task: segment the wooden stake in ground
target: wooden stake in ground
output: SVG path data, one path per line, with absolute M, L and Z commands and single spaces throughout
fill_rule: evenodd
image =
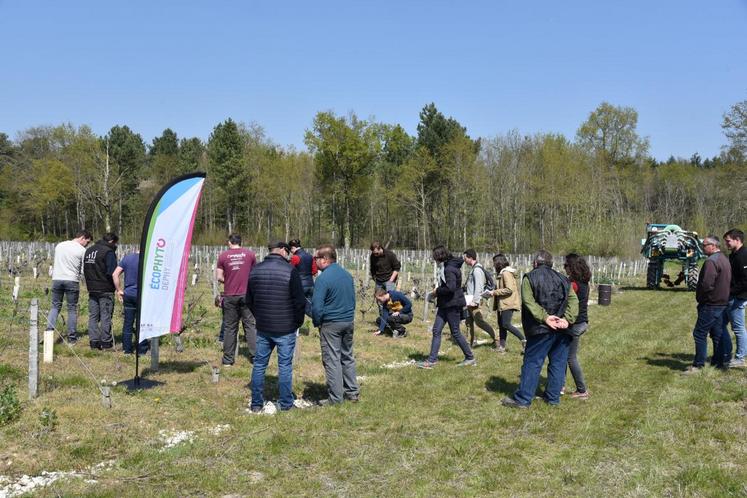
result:
M 14 302 L 17 302 L 19 293 L 20 293 L 20 277 L 16 276 L 14 279 L 14 285 L 13 289 L 12 298 Z
M 38 313 L 39 309 L 38 304 L 38 299 L 32 299 L 30 309 L 30 325 L 29 348 L 29 381 L 28 385 L 29 391 L 29 399 L 32 400 L 36 398 L 38 394 L 38 382 L 39 378 L 38 367 Z
M 151 370 L 155 372 L 158 371 L 159 361 L 159 338 L 155 337 L 150 339 L 151 345 Z
M 54 330 L 45 330 L 43 340 L 43 359 L 44 363 L 53 363 L 54 332 Z

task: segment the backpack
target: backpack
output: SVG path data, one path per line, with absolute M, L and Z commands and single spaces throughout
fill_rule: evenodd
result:
M 483 267 L 481 264 L 474 265 L 479 268 L 483 271 L 485 278 L 485 283 L 483 291 L 492 291 L 496 289 L 496 285 L 495 280 L 491 272 Z

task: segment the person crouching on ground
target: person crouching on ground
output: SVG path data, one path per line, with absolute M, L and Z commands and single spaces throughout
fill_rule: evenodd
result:
M 560 403 L 560 392 L 564 382 L 571 336 L 565 333 L 570 323 L 574 322 L 578 314 L 578 299 L 566 277 L 552 269 L 553 262 L 552 255 L 543 249 L 534 254 L 533 263 L 534 269 L 524 276 L 521 289 L 522 301 L 522 325 L 527 337 L 527 343 L 521 371 L 520 386 L 512 397 L 505 397 L 501 403 L 505 406 L 516 408 L 528 408 L 535 396 L 545 358 L 549 358 L 547 383 L 543 399 L 552 406 Z
M 428 359 L 418 364 L 418 368 L 431 369 L 436 365 L 440 348 L 442 330 L 447 322 L 453 338 L 466 357 L 457 366 L 472 366 L 477 364 L 474 355 L 464 336 L 459 331 L 462 309 L 467 305 L 461 285 L 461 267 L 463 263 L 463 259 L 453 257 L 444 246 L 437 246 L 433 251 L 433 259 L 439 266 L 439 284 L 435 291 L 437 308 L 435 321 L 432 330 L 433 334 L 430 353 Z
M 388 328 L 391 332 L 393 337 L 398 338 L 405 337 L 407 333 L 404 325 L 413 321 L 412 302 L 402 293 L 394 290 L 388 291 L 384 289 L 378 289 L 375 295 L 378 302 L 383 308 L 382 314 L 378 322 L 379 326 L 374 335 L 381 335 Z

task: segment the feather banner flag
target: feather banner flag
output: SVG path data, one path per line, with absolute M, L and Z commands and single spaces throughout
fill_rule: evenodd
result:
M 182 325 L 182 314 L 188 269 L 188 261 L 195 218 L 205 179 L 205 173 L 199 172 L 185 175 L 173 180 L 163 187 L 151 204 L 145 219 L 140 245 L 140 251 L 138 307 L 139 313 L 137 325 L 138 342 L 170 333 L 179 333 Z

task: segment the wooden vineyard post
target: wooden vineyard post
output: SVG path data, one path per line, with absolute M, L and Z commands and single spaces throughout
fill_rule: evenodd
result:
M 29 391 L 29 399 L 32 400 L 36 398 L 38 394 L 38 382 L 39 378 L 38 363 L 38 346 L 39 342 L 38 337 L 38 299 L 34 298 L 31 302 L 30 311 L 30 324 L 29 347 L 29 381 L 28 385 Z

